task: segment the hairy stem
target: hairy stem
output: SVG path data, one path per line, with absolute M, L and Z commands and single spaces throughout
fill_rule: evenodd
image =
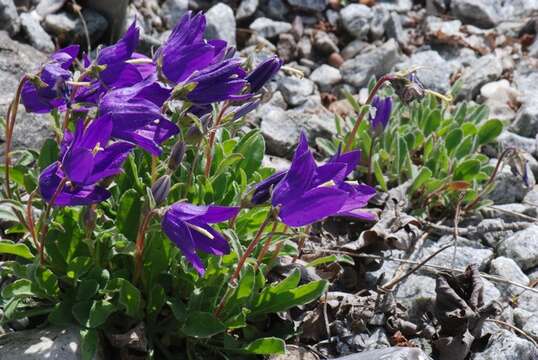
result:
M 5 152 L 4 156 L 5 174 L 5 186 L 6 196 L 9 200 L 12 196 L 10 184 L 11 148 L 12 144 L 14 128 L 22 91 L 24 85 L 27 80 L 27 76 L 24 76 L 19 83 L 15 96 L 12 102 L 8 108 L 6 119 L 5 132 L 6 133 L 5 140 Z
M 222 107 L 210 131 L 207 145 L 205 153 L 206 157 L 206 161 L 204 173 L 205 176 L 208 177 L 211 169 L 213 157 L 212 156 L 212 150 L 215 140 L 216 132 L 221 122 L 223 117 L 226 110 L 229 106 L 229 104 L 227 101 Z
M 47 205 L 43 216 L 40 222 L 40 235 L 38 253 L 39 251 L 40 261 L 41 265 L 44 265 L 45 261 L 45 255 L 44 253 L 46 237 L 49 228 L 48 219 L 53 206 L 57 198 L 62 191 L 68 180 L 65 176 L 60 182 L 57 187 L 55 191 Z
M 350 152 L 359 127 L 366 113 L 365 112 L 361 112 L 358 117 L 344 147 L 344 152 Z M 370 93 L 366 101 L 365 105 L 369 105 L 372 101 L 374 97 L 380 89 L 385 82 L 392 79 L 392 75 L 386 74 L 379 79 Z
M 262 237 L 262 235 L 266 227 L 273 221 L 273 211 L 271 210 L 260 226 L 257 232 L 253 241 L 249 245 L 239 260 L 236 268 L 229 281 L 229 283 L 234 287 L 236 283 L 242 269 L 246 261 L 255 249 L 259 243 Z M 225 306 L 227 302 L 230 292 L 230 286 L 225 293 L 222 299 L 217 307 L 214 312 L 215 316 L 218 316 Z
M 148 226 L 151 219 L 154 213 L 153 211 L 148 211 L 144 216 L 138 230 L 135 247 L 135 262 L 134 283 L 137 283 L 140 278 L 142 274 L 143 268 L 143 255 L 145 243 L 145 237 Z
M 278 225 L 277 221 L 273 222 L 272 228 L 270 233 L 267 237 L 261 250 L 259 254 L 258 255 L 255 268 L 256 270 L 260 267 L 259 266 L 263 260 L 264 257 L 267 253 L 271 244 L 273 237 L 274 232 L 276 231 L 276 228 Z

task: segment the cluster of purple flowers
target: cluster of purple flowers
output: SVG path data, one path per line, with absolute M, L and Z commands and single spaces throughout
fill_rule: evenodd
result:
M 192 112 L 201 115 L 210 111 L 212 102 L 232 101 L 243 116 L 246 110 L 252 110 L 257 102 L 254 94 L 280 69 L 281 61 L 275 57 L 269 58 L 249 73 L 243 68 L 241 59 L 234 56 L 234 50 L 221 40 L 206 41 L 203 37 L 206 25 L 205 15 L 188 13 L 178 23 L 167 40 L 152 59 L 135 52 L 139 39 L 139 30 L 133 23 L 121 39 L 115 44 L 101 49 L 93 62 L 84 54 L 77 77 L 72 69 L 80 50 L 76 44 L 55 52 L 37 75 L 30 78 L 23 86 L 21 98 L 28 112 L 45 113 L 55 110 L 61 112 L 71 111 L 73 118 L 79 118 L 74 136 L 68 129 L 64 129 L 61 159 L 47 168 L 40 177 L 40 189 L 42 195 L 49 203 L 54 196 L 54 205 L 87 205 L 105 200 L 111 195 L 97 183 L 105 177 L 118 173 L 127 154 L 136 146 L 156 156 L 162 152 L 161 144 L 178 133 L 179 129 L 167 116 L 162 106 L 178 92 L 174 89 L 190 86 L 181 99 L 190 104 Z M 106 171 L 100 171 L 104 160 L 108 163 Z M 96 174 L 88 175 L 93 170 Z
M 200 116 L 210 113 L 213 103 L 227 101 L 236 118 L 255 108 L 258 103 L 256 94 L 280 69 L 282 61 L 275 57 L 269 58 L 249 73 L 231 48 L 222 40 L 205 40 L 203 36 L 206 24 L 204 15 L 188 13 L 179 22 L 166 41 L 151 58 L 135 52 L 139 39 L 139 31 L 133 24 L 116 44 L 101 49 L 93 62 L 85 55 L 78 61 L 79 46 L 71 46 L 55 52 L 36 76 L 30 77 L 23 87 L 21 97 L 27 111 L 41 113 L 56 111 L 65 113 L 67 119 L 76 119 L 74 131 L 64 128 L 59 160 L 46 168 L 40 176 L 39 187 L 42 197 L 53 206 L 91 205 L 105 200 L 111 195 L 101 181 L 120 172 L 124 161 L 136 146 L 156 156 L 161 154 L 161 144 L 178 133 L 180 129 L 167 116 L 165 103 L 171 99 L 184 101 L 191 113 Z M 306 137 L 302 134 L 289 171 L 277 173 L 257 185 L 251 201 L 256 204 L 269 203 L 278 213 L 280 220 L 289 226 L 298 227 L 314 223 L 330 216 L 347 216 L 371 220 L 375 218 L 369 213 L 361 210 L 376 191 L 369 186 L 349 183 L 345 180 L 359 164 L 360 152 L 339 153 L 322 166 L 317 165 L 307 143 Z M 204 274 L 204 267 L 197 251 L 223 256 L 230 251 L 227 241 L 209 225 L 236 217 L 239 207 L 199 206 L 180 201 L 170 206 L 162 218 L 162 230 L 175 243 L 200 274 Z M 390 103 L 379 110 L 376 118 L 390 112 Z M 80 71 L 76 74 L 72 69 L 75 63 L 79 64 Z M 381 119 L 376 121 L 386 125 Z

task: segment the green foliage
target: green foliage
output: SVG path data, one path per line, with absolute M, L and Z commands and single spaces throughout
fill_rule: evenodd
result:
M 268 255 L 257 268 L 252 265 L 260 249 L 256 250 L 246 264 L 236 286 L 229 282 L 238 259 L 267 215 L 267 208 L 245 209 L 240 213 L 233 228 L 221 223 L 218 228 L 227 238 L 233 251 L 225 257 L 202 255 L 206 268 L 206 275 L 201 277 L 184 261 L 182 253 L 164 234 L 157 220 L 150 221 L 145 236 L 145 246 L 142 256 L 143 270 L 139 277 L 135 275 L 135 243 L 144 212 L 155 207 L 150 190 L 153 177 L 166 173 L 165 161 L 154 164 L 152 158 L 140 150 L 135 150 L 125 163 L 124 170 L 109 187 L 113 197 L 94 208 L 96 220 L 87 217 L 88 208 L 70 207 L 53 209 L 45 240 L 45 259 L 42 265 L 38 250 L 28 231 L 19 220 L 25 218 L 28 204 L 15 200 L 0 204 L 1 219 L 12 222 L 5 234 L 26 234 L 23 241 L 0 240 L 0 254 L 14 260 L 4 262 L 2 274 L 15 280 L 2 289 L 0 304 L 4 311 L 4 322 L 24 317 L 37 315 L 51 323 L 62 326 L 75 324 L 80 327 L 82 359 L 92 359 L 106 332 L 120 333 L 129 331 L 143 321 L 149 349 L 157 359 L 164 344 L 177 344 L 177 353 L 204 357 L 217 353 L 233 358 L 284 353 L 286 339 L 295 334 L 293 327 L 275 326 L 269 319 L 271 314 L 307 304 L 319 298 L 327 289 L 328 283 L 324 280 L 299 285 L 300 273 L 296 271 L 286 278 L 272 284 L 265 277 L 271 266 Z M 261 167 L 266 143 L 258 131 L 240 132 L 237 124 L 231 124 L 217 133 L 210 176 L 204 176 L 205 156 L 195 156 L 203 151 L 205 143 L 192 143 L 178 169 L 171 173 L 172 186 L 167 200 L 168 204 L 184 199 L 196 204 L 238 205 L 247 194 L 253 184 L 270 175 L 275 170 Z M 12 179 L 22 189 L 35 189 L 39 172 L 58 159 L 58 147 L 55 141 L 47 140 L 39 153 L 29 152 L 12 168 Z M 281 254 L 296 255 L 295 245 L 284 235 L 276 235 L 272 241 L 284 243 Z M 330 256 L 313 262 L 311 266 L 341 261 L 352 262 L 349 258 Z M 46 205 L 37 195 L 31 207 L 35 214 L 42 214 Z M 184 134 L 191 123 L 182 118 L 179 123 L 185 122 Z M 171 144 L 165 145 L 165 160 Z M 216 315 L 216 310 L 222 302 L 222 311 Z M 282 232 L 284 226 L 278 226 L 276 230 Z
M 488 118 L 488 110 L 485 106 L 462 103 L 456 106 L 452 104 L 441 103 L 432 95 L 428 95 L 423 100 L 404 107 L 394 95 L 394 105 L 389 124 L 380 137 L 372 139 L 367 115 L 360 125 L 354 144 L 362 150 L 363 158 L 369 158 L 371 149 L 371 173 L 374 184 L 385 190 L 411 180 L 409 191 L 417 213 L 425 212 L 430 214 L 447 210 L 453 210 L 461 194 L 465 195 L 463 204 L 472 202 L 482 190 L 493 169 L 488 162 L 488 158 L 480 153 L 481 146 L 495 141 L 502 131 L 504 125 L 500 120 Z M 339 143 L 344 143 L 355 119 L 337 119 L 338 136 L 329 144 L 325 143 L 322 150 L 329 155 L 334 153 Z M 348 95 L 349 101 L 357 113 L 365 110 Z M 391 95 L 392 91 L 387 89 L 385 96 Z M 361 173 L 367 173 L 367 168 L 363 167 Z

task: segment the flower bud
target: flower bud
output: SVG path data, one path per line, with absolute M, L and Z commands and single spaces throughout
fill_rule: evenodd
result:
M 407 77 L 401 76 L 397 76 L 391 79 L 390 82 L 396 93 L 402 102 L 407 105 L 413 101 L 422 99 L 426 93 L 424 86 L 418 78 L 414 72 L 411 72 Z
M 172 149 L 168 162 L 168 167 L 171 171 L 175 171 L 178 167 L 182 161 L 185 154 L 186 149 L 186 145 L 184 141 L 180 141 L 176 143 Z
M 151 191 L 156 204 L 158 206 L 165 202 L 168 196 L 170 190 L 171 184 L 171 179 L 169 175 L 163 175 L 155 181 L 151 188 Z

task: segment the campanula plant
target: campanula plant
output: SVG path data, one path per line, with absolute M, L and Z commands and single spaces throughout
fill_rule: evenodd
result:
M 487 108 L 483 105 L 474 105 L 464 102 L 455 107 L 450 100 L 457 95 L 459 84 L 455 84 L 449 95 L 443 95 L 425 88 L 414 69 L 410 71 L 388 74 L 376 81 L 372 79 L 369 86 L 370 94 L 365 104 L 361 105 L 350 95 L 346 95 L 357 115 L 348 119 L 336 118 L 339 135 L 331 142 L 320 142 L 326 153 L 331 154 L 336 152 L 339 146 L 361 148 L 367 159 L 362 165 L 364 172 L 364 182 L 385 191 L 392 187 L 406 183 L 408 191 L 417 213 L 434 217 L 455 210 L 457 206 L 470 210 L 485 203 L 485 196 L 492 188 L 490 178 L 495 175 L 486 155 L 480 154 L 482 146 L 494 142 L 503 130 L 503 123 L 499 120 L 489 118 Z
M 376 190 L 358 181 L 356 172 L 361 156 L 360 150 L 340 150 L 325 162 L 317 163 L 304 133 L 300 138 L 289 170 L 277 173 L 261 166 L 266 146 L 258 130 L 245 131 L 245 115 L 259 106 L 265 86 L 281 68 L 282 60 L 271 56 L 254 65 L 238 56 L 224 40 L 205 40 L 206 17 L 201 13 L 188 13 L 182 17 L 162 46 L 150 57 L 137 53 L 139 31 L 134 22 L 117 43 L 98 49 L 95 55 L 83 54 L 77 45 L 56 51 L 37 73 L 27 75 L 22 79 L 7 117 L 6 132 L 3 202 L 9 204 L 8 230 L 18 242 L 2 240 L 1 254 L 8 257 L 3 263 L 2 276 L 11 280 L 2 290 L 0 306 L 5 310 L 2 323 L 29 316 L 33 323 L 76 326 L 80 329 L 82 358 L 91 360 L 99 346 L 111 346 L 112 356 L 131 351 L 129 346 L 119 349 L 106 339 L 118 335 L 146 339 L 132 347 L 147 357 L 238 358 L 284 352 L 285 339 L 296 334 L 272 322 L 271 315 L 315 301 L 329 288 L 326 280 L 301 283 L 298 269 L 275 284 L 269 284 L 266 277 L 279 255 L 298 255 L 297 237 L 304 238 L 310 225 L 337 216 L 373 222 L 376 216 L 365 208 Z M 13 162 L 11 144 L 19 102 L 30 112 L 50 115 L 55 137 L 47 140 L 39 153 L 28 151 Z

